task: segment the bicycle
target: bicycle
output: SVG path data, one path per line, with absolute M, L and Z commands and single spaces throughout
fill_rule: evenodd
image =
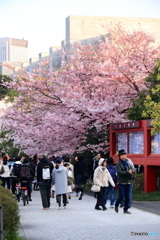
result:
M 10 176 L 12 188 L 14 184 L 15 186 L 14 198 L 19 202 L 20 202 L 21 192 L 21 186 L 19 181 L 17 177 L 18 176 Z
M 21 181 L 21 193 L 23 204 L 25 207 L 27 202 L 28 205 L 29 203 L 29 199 L 28 190 L 28 186 L 27 188 L 28 182 L 26 181 Z
M 16 187 L 15 194 L 17 201 L 20 202 L 21 192 L 21 185 L 19 181 L 16 182 Z

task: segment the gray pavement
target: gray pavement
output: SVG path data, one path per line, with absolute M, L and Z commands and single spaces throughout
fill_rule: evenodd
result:
M 107 211 L 98 211 L 94 209 L 96 199 L 91 196 L 87 195 L 84 196 L 82 201 L 79 201 L 77 197 L 75 197 L 75 193 L 72 194 L 72 198 L 66 209 L 59 210 L 57 205 L 55 199 L 51 199 L 51 208 L 48 210 L 42 210 L 41 200 L 39 191 L 33 191 L 32 197 L 33 201 L 27 206 L 23 206 L 22 201 L 19 204 L 21 218 L 21 222 L 19 232 L 21 237 L 25 240 L 131 240 L 140 239 L 155 240 L 160 240 L 160 216 L 141 210 L 134 208 L 131 209 L 132 215 L 123 214 L 123 209 L 120 209 L 118 214 L 108 207 Z
M 152 213 L 159 215 L 160 215 L 160 201 L 132 201 L 132 207 L 136 208 Z M 88 195 L 93 196 L 94 196 L 93 192 L 91 191 L 85 191 Z

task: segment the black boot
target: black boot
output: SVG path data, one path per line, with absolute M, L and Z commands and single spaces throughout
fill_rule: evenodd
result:
M 104 206 L 106 205 L 102 206 L 103 211 L 107 210 L 106 206 Z
M 95 209 L 98 210 L 102 210 L 96 203 Z
M 79 200 L 82 200 L 83 195 L 82 191 L 79 198 Z

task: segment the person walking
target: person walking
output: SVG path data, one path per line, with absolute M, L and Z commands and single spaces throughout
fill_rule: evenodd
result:
M 29 166 L 31 170 L 32 174 L 29 180 L 29 181 L 31 192 L 32 194 L 32 186 L 35 176 L 35 167 L 34 162 L 32 157 L 31 157 L 27 159 L 29 160 Z
M 101 154 L 100 153 L 96 154 L 96 156 L 91 160 L 90 169 L 90 178 L 93 179 L 94 172 L 95 170 L 99 165 L 99 161 L 101 157 Z
M 74 167 L 72 163 L 71 165 L 71 160 L 69 156 L 65 156 L 64 159 L 64 163 L 69 163 L 69 167 L 73 174 L 74 170 Z
M 18 178 L 20 169 L 21 169 L 22 162 L 20 160 L 21 158 L 20 157 L 16 157 L 15 160 L 14 164 L 12 165 L 10 170 L 10 174 L 12 177 L 12 192 L 14 196 L 16 188 L 16 182 L 17 184 L 19 180 Z
M 79 194 L 77 193 L 81 192 L 80 195 L 79 200 L 82 200 L 82 198 L 84 194 L 84 189 L 86 182 L 85 174 L 86 172 L 86 165 L 84 161 L 83 160 L 83 156 L 79 155 L 77 156 L 77 160 L 74 167 L 74 176 L 76 188 L 76 193 Z
M 96 154 L 96 156 L 91 160 L 90 169 L 90 179 L 93 181 L 94 172 L 95 170 L 99 165 L 99 161 L 101 157 L 101 154 L 100 153 Z M 97 193 L 94 193 L 94 197 L 97 198 Z
M 126 214 L 130 214 L 132 213 L 128 211 L 129 205 L 130 194 L 131 182 L 132 175 L 134 174 L 134 171 L 131 166 L 127 160 L 127 154 L 124 149 L 120 149 L 122 150 L 119 150 L 119 161 L 116 165 L 117 176 L 118 188 L 118 198 L 115 204 L 115 212 L 118 213 L 119 209 L 118 210 L 119 205 L 123 199 L 124 198 L 125 198 L 124 209 L 124 213 Z
M 73 180 L 73 174 L 70 168 L 70 163 L 69 162 L 65 162 L 64 165 L 65 168 L 66 166 L 68 173 L 68 180 L 67 195 L 67 204 L 68 202 L 69 204 L 68 199 L 71 199 L 72 188 Z
M 109 182 L 109 186 L 107 187 L 106 188 L 104 192 L 104 202 L 105 206 L 107 204 L 108 194 L 110 194 L 110 208 L 114 208 L 114 204 L 115 198 L 114 189 L 115 189 Z M 108 157 L 107 160 L 107 164 L 106 166 L 116 186 L 117 182 L 116 169 L 114 165 L 114 161 L 112 157 Z
M 36 153 L 33 157 L 33 160 L 35 168 L 35 175 L 34 179 L 33 190 L 37 191 L 39 188 L 39 186 L 37 180 L 37 166 L 39 161 L 39 157 Z
M 4 173 L 1 174 L 2 186 L 5 187 L 6 182 L 7 184 L 7 188 L 10 189 L 10 171 L 8 163 L 7 157 L 4 157 L 3 161 L 3 165 L 2 165 L 4 169 Z
M 51 176 L 53 168 L 53 164 L 49 161 L 46 154 L 44 154 L 37 165 L 37 181 L 39 185 L 40 193 L 41 193 L 42 205 L 44 210 L 48 210 L 50 206 L 50 199 L 51 181 Z
M 95 206 L 95 209 L 98 210 L 103 210 L 103 211 L 107 210 L 107 209 L 104 202 L 104 194 L 106 189 L 109 185 L 109 182 L 114 188 L 115 186 L 114 182 L 109 172 L 106 167 L 106 160 L 103 158 L 102 157 L 99 161 L 99 165 L 95 170 L 93 180 L 94 184 L 100 186 L 100 190 L 101 191 L 97 192 L 97 202 Z M 102 209 L 99 207 L 102 206 Z
M 53 170 L 52 175 L 52 184 L 55 184 L 55 192 L 57 201 L 59 208 L 57 209 L 61 210 L 61 195 L 63 198 L 63 204 L 64 208 L 66 208 L 67 200 L 67 193 L 68 179 L 67 181 L 68 176 L 68 172 L 67 168 L 63 166 L 63 164 L 62 159 L 58 158 L 57 161 L 56 166 Z
M 132 202 L 132 195 L 133 185 L 133 181 L 134 175 L 131 179 L 131 183 L 129 197 L 129 208 L 131 208 Z M 131 159 L 127 158 L 126 160 L 128 164 L 129 163 L 130 166 L 133 171 L 133 174 L 135 174 L 135 168 L 133 163 Z M 124 198 L 120 203 L 120 207 L 124 207 Z
M 3 164 L 3 158 L 0 157 L 0 187 L 2 184 L 2 180 L 1 176 L 4 171 Z

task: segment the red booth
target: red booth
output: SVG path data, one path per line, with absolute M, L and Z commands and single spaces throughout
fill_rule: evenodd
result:
M 148 192 L 157 190 L 157 170 L 160 165 L 160 134 L 156 134 L 155 136 L 151 136 L 151 120 L 141 120 L 139 121 L 121 123 L 110 124 L 110 156 L 114 159 L 116 164 L 118 161 L 118 150 L 123 149 L 127 152 L 127 156 L 132 160 L 135 165 L 144 165 L 144 192 Z

